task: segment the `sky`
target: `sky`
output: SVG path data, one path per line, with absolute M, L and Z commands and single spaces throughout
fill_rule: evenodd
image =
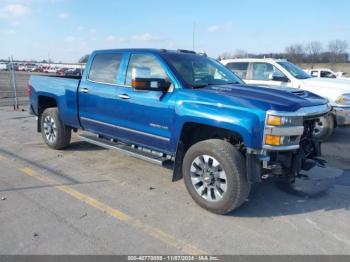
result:
M 195 24 L 195 51 L 204 50 L 209 56 L 216 57 L 224 52 L 233 52 L 240 49 L 253 53 L 283 52 L 287 45 L 298 43 L 306 44 L 311 41 L 321 41 L 326 49 L 329 40 L 340 39 L 350 42 L 350 0 L 344 0 L 244 0 L 179 0 L 173 1 L 157 0 L 23 0 L 0 0 L 0 58 L 5 59 L 12 55 L 15 59 L 34 60 L 51 59 L 57 62 L 76 62 L 84 55 L 96 49 L 146 47 L 173 49 L 193 49 L 193 29 Z

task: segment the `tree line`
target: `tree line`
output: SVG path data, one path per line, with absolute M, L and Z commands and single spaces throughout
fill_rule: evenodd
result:
M 321 42 L 317 41 L 312 41 L 306 44 L 297 43 L 290 45 L 285 48 L 284 52 L 276 53 L 265 53 L 255 54 L 249 53 L 242 49 L 238 49 L 233 52 L 224 52 L 219 55 L 218 59 L 241 58 L 262 58 L 266 57 L 271 58 L 284 58 L 294 63 L 342 63 L 349 62 L 349 52 L 348 54 L 349 45 L 347 41 L 337 39 L 335 40 L 329 41 L 326 45 Z M 88 54 L 81 57 L 78 61 L 80 63 L 86 63 L 89 57 Z M 41 63 L 54 63 L 51 59 L 49 60 L 42 60 Z M 1 59 L 0 62 L 6 62 L 9 60 Z M 32 60 L 32 62 L 37 62 L 39 61 Z
M 273 53 L 253 54 L 249 53 L 244 50 L 240 49 L 232 53 L 228 52 L 222 53 L 219 57 L 219 59 L 238 58 L 252 58 L 250 57 L 259 58 L 267 57 L 272 58 L 284 58 L 294 63 L 340 63 L 349 62 L 349 55 L 348 51 L 349 45 L 346 41 L 337 39 L 330 41 L 325 46 L 322 42 L 316 41 L 312 41 L 306 44 L 302 44 L 298 43 L 290 45 L 286 47 L 284 52 L 278 53 Z

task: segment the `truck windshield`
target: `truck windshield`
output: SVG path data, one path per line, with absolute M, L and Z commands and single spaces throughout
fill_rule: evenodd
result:
M 204 87 L 210 85 L 240 84 L 244 84 L 244 81 L 242 80 L 231 71 L 221 64 L 215 60 L 207 57 L 193 54 L 179 54 L 176 53 L 172 54 L 167 54 L 163 56 L 175 69 L 177 73 L 187 85 L 193 88 L 197 88 Z
M 287 61 L 283 62 L 278 62 L 279 66 L 280 65 L 296 78 L 299 79 L 307 79 L 312 77 L 304 71 L 304 70 L 293 64 Z

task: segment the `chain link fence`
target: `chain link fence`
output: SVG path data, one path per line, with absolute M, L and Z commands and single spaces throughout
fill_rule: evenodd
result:
M 27 87 L 30 76 L 37 74 L 41 75 L 45 73 L 47 75 L 55 75 L 58 73 L 50 73 L 46 71 L 40 72 L 32 71 L 28 72 L 15 70 L 15 69 L 22 70 L 19 66 L 23 65 L 24 61 L 20 64 L 17 62 L 13 62 L 12 56 L 7 62 L 0 62 L 0 106 L 11 106 L 15 109 L 17 109 L 21 106 L 25 106 L 29 104 L 28 92 Z M 70 70 L 74 70 L 79 69 L 81 74 L 86 64 L 78 63 L 37 63 L 36 65 L 47 69 L 51 67 L 54 69 L 64 69 L 62 72 L 66 74 L 70 73 L 71 74 Z M 32 64 L 26 64 L 29 65 L 34 65 Z
M 0 106 L 10 106 L 17 110 L 19 106 L 24 106 L 28 104 L 29 100 L 27 94 L 27 84 L 31 73 L 23 72 L 19 72 L 14 70 L 10 63 L 5 70 L 0 71 Z

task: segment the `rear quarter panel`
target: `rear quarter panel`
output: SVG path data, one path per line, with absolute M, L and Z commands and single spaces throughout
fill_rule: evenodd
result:
M 30 80 L 31 94 L 31 105 L 33 110 L 35 114 L 39 114 L 39 98 L 42 96 L 49 97 L 56 100 L 61 119 L 67 125 L 72 127 L 79 128 L 80 126 L 78 118 L 78 103 L 77 91 L 79 84 L 80 80 L 56 77 L 42 76 L 31 76 Z

